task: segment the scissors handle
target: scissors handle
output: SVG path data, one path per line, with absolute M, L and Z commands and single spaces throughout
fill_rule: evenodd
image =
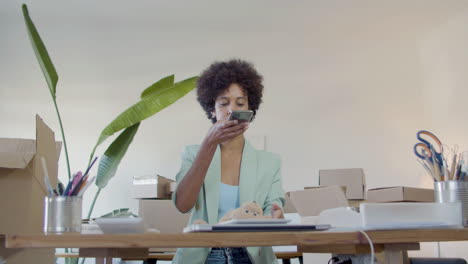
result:
M 414 145 L 414 152 L 417 157 L 423 160 L 427 160 L 427 158 L 430 162 L 432 156 L 432 152 L 431 151 L 427 145 L 423 143 L 418 143 Z
M 434 134 L 430 132 L 425 130 L 422 130 L 417 132 L 417 139 L 421 142 L 425 144 L 430 148 L 434 145 L 429 142 L 429 141 L 421 137 L 424 135 L 429 137 L 438 145 L 439 149 L 439 151 L 438 151 L 434 149 L 432 150 L 436 152 L 436 153 L 441 154 L 443 151 L 443 146 L 441 142 Z

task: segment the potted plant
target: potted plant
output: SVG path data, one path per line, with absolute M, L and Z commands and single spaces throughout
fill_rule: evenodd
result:
M 95 182 L 98 188 L 88 213 L 88 218 L 90 218 L 96 201 L 101 191 L 115 174 L 120 163 L 139 128 L 140 122 L 152 116 L 173 103 L 195 88 L 197 77 L 192 77 L 179 82 L 174 82 L 174 75 L 170 75 L 158 81 L 147 88 L 141 93 L 140 100 L 117 116 L 115 119 L 104 128 L 91 152 L 88 165 L 88 168 L 98 147 L 106 141 L 106 139 L 118 132 L 122 131 L 104 152 L 101 156 Z M 45 78 L 54 104 L 58 119 L 63 142 L 68 174 L 68 178 L 71 179 L 71 171 L 67 145 L 63 125 L 56 98 L 56 88 L 59 77 L 51 60 L 44 44 L 38 32 L 31 19 L 26 5 L 22 4 L 22 9 L 28 34 L 35 54 Z

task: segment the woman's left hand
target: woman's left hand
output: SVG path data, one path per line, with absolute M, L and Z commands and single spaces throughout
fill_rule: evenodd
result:
M 271 210 L 271 214 L 273 219 L 284 219 L 284 215 L 282 210 L 280 206 L 276 204 L 272 204 Z

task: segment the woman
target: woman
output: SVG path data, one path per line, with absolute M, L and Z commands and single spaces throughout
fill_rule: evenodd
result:
M 197 90 L 197 98 L 213 125 L 200 145 L 187 146 L 182 156 L 182 166 L 176 177 L 177 183 L 177 189 L 172 198 L 176 207 L 183 213 L 192 212 L 189 223 L 199 219 L 203 220 L 211 224 L 216 224 L 223 216 L 227 212 L 246 202 L 254 201 L 262 207 L 265 214 L 271 214 L 273 218 L 283 218 L 283 211 L 284 197 L 281 185 L 280 169 L 281 165 L 279 157 L 272 153 L 256 150 L 246 141 L 243 135 L 249 126 L 249 122 L 239 122 L 235 120 L 228 120 L 231 112 L 235 110 L 252 110 L 255 116 L 261 102 L 263 90 L 262 78 L 250 63 L 239 60 L 231 60 L 226 62 L 217 62 L 213 64 L 204 71 L 198 81 Z M 179 248 L 172 263 L 278 263 L 271 247 L 250 247 L 246 248 Z

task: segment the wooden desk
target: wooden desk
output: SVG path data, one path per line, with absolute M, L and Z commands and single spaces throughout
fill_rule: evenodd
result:
M 100 263 L 105 263 L 113 257 L 124 257 L 128 258 L 148 256 L 148 248 L 200 247 L 234 247 L 259 246 L 297 245 L 300 252 L 359 253 L 369 252 L 368 240 L 359 232 L 338 232 L 320 231 L 318 232 L 254 232 L 232 233 L 200 233 L 156 234 L 152 233 L 142 234 L 106 234 L 102 235 L 80 234 L 48 235 L 8 235 L 5 240 L 6 248 L 80 248 L 80 256 L 99 258 Z M 468 240 L 468 228 L 462 229 L 426 229 L 404 230 L 367 231 L 377 251 L 385 253 L 385 262 L 392 263 L 407 263 L 406 249 L 419 249 L 419 242 L 452 241 L 463 241 Z
M 160 253 L 149 252 L 147 256 L 143 258 L 123 258 L 123 260 L 137 260 L 135 261 L 142 260 L 148 260 L 149 263 L 152 259 L 156 264 L 158 260 L 165 261 L 170 261 L 174 258 L 175 252 L 158 252 Z M 284 264 L 290 263 L 290 260 L 296 258 L 302 259 L 302 253 L 296 252 L 275 252 L 275 254 L 278 260 L 282 260 Z M 54 257 L 61 258 L 78 258 L 81 256 L 77 253 L 57 253 Z

